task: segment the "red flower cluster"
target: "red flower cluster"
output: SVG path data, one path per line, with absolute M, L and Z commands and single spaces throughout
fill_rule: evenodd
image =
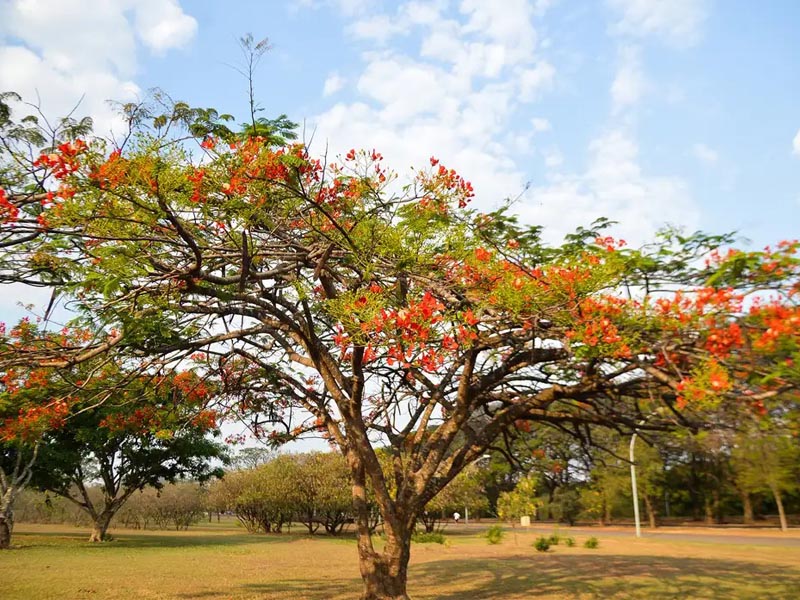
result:
M 18 207 L 11 202 L 8 197 L 6 191 L 0 188 L 0 222 L 5 223 L 11 223 L 18 220 L 19 212 Z
M 128 166 L 128 161 L 122 158 L 120 149 L 116 149 L 111 153 L 106 161 L 98 166 L 91 168 L 89 174 L 89 178 L 97 183 L 101 189 L 112 190 L 119 186 L 125 180 Z
M 22 408 L 16 418 L 5 419 L 0 426 L 0 440 L 7 442 L 18 441 L 31 441 L 37 438 L 45 431 L 49 429 L 56 429 L 62 427 L 69 412 L 69 399 L 59 399 L 44 405 Z
M 453 169 L 448 169 L 439 163 L 438 159 L 431 157 L 430 161 L 432 168 L 438 165 L 438 169 L 431 173 L 421 172 L 418 176 L 418 180 L 426 194 L 418 205 L 424 210 L 431 209 L 443 214 L 447 214 L 449 204 L 456 201 L 458 208 L 465 208 L 475 195 L 471 182 L 467 181 Z
M 87 147 L 86 143 L 81 140 L 76 140 L 73 142 L 64 143 L 58 146 L 58 152 L 43 154 L 34 162 L 34 166 L 42 166 L 52 170 L 53 176 L 60 180 L 65 178 L 71 174 L 76 172 L 80 167 L 79 155 L 86 151 Z

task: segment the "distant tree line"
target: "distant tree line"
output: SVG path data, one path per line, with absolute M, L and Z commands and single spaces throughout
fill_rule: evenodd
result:
M 262 464 L 229 472 L 224 478 L 212 484 L 209 501 L 218 511 L 232 512 L 249 532 L 280 533 L 291 527 L 292 522 L 302 524 L 310 535 L 320 530 L 332 535 L 338 535 L 354 518 L 350 488 L 352 484 L 344 458 L 339 453 L 313 453 L 280 455 Z M 435 531 L 453 512 L 469 510 L 476 516 L 487 513 L 488 503 L 476 470 L 467 470 L 456 478 L 438 495 L 427 504 L 420 516 L 420 522 L 427 532 Z M 379 511 L 374 505 L 372 524 L 373 530 L 380 525 Z M 391 468 L 385 454 L 384 469 Z
M 710 524 L 763 522 L 767 515 L 775 515 L 783 530 L 789 526 L 790 515 L 800 513 L 800 439 L 789 430 L 768 429 L 764 420 L 747 427 L 724 427 L 692 434 L 688 432 L 648 435 L 635 443 L 637 486 L 643 521 L 654 528 L 666 520 L 690 520 Z M 594 431 L 594 446 L 583 445 L 579 438 L 551 429 L 541 429 L 534 433 L 522 433 L 503 454 L 494 453 L 482 476 L 491 513 L 513 521 L 526 514 L 534 518 L 572 523 L 578 520 L 607 524 L 633 516 L 629 453 L 630 437 Z

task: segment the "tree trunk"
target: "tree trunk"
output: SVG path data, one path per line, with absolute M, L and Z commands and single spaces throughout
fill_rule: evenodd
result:
M 785 532 L 788 531 L 788 524 L 783 504 L 781 495 L 780 490 L 776 487 L 771 486 L 771 490 L 773 494 L 778 509 L 781 531 Z
M 754 521 L 754 515 L 752 501 L 749 493 L 742 491 L 740 494 L 742 502 L 743 508 L 743 524 L 752 524 Z
M 714 514 L 712 501 L 707 495 L 704 500 L 705 514 L 705 525 L 714 525 Z
M 105 510 L 98 515 L 94 522 L 92 532 L 89 539 L 90 542 L 101 542 L 107 540 L 107 532 L 111 519 L 113 518 L 114 512 L 109 510 Z
M 648 516 L 650 528 L 656 529 L 658 525 L 657 520 L 657 516 L 656 511 L 653 500 L 649 495 L 645 494 L 644 497 L 644 501 L 646 508 Z
M 410 556 L 410 531 L 395 531 L 390 527 L 386 527 L 386 544 L 382 553 L 376 552 L 372 545 L 371 539 L 364 539 L 364 535 L 359 531 L 358 549 L 359 553 L 359 564 L 364 586 L 364 591 L 360 600 L 409 600 L 406 591 L 408 563 Z
M 350 451 L 346 453 L 353 480 L 352 490 L 353 504 L 356 516 L 359 566 L 364 586 L 361 600 L 410 600 L 406 592 L 408 563 L 410 556 L 411 536 L 415 526 L 416 518 L 407 519 L 396 511 L 396 505 L 386 497 L 377 499 L 383 521 L 383 530 L 386 537 L 386 542 L 382 552 L 377 552 L 372 544 L 371 508 L 367 500 L 366 472 L 360 456 L 356 452 Z
M 12 504 L 13 502 L 12 489 L 9 489 L 0 499 L 0 549 L 8 549 L 10 546 L 13 527 L 13 519 Z
M 0 513 L 0 550 L 9 548 L 10 546 L 13 523 L 9 516 Z

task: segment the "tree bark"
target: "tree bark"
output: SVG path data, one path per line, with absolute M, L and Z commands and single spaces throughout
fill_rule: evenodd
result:
M 6 514 L 0 514 L 0 550 L 10 548 L 11 537 L 13 526 L 13 522 Z
M 408 562 L 410 557 L 410 531 L 401 530 L 396 532 L 392 527 L 386 527 L 385 531 L 387 539 L 383 552 L 376 552 L 372 545 L 371 539 L 364 539 L 364 535 L 359 531 L 358 549 L 359 553 L 359 564 L 364 586 L 364 591 L 360 600 L 409 600 L 406 590 Z
M 110 522 L 114 515 L 114 512 L 109 510 L 105 510 L 97 516 L 94 522 L 92 532 L 89 541 L 92 542 L 101 542 L 107 540 L 107 532 Z
M 752 524 L 754 521 L 754 515 L 752 502 L 749 492 L 740 492 L 743 508 L 743 524 Z
M 352 450 L 346 453 L 353 480 L 352 490 L 353 504 L 356 515 L 358 556 L 360 571 L 364 587 L 360 600 L 409 600 L 406 590 L 408 564 L 410 556 L 411 537 L 416 521 L 416 515 L 409 519 L 396 511 L 396 505 L 391 499 L 384 496 L 376 498 L 383 521 L 383 530 L 386 537 L 386 542 L 382 552 L 376 551 L 372 543 L 371 509 L 367 500 L 366 470 L 360 456 Z
M 707 495 L 704 500 L 705 516 L 705 521 L 706 525 L 714 525 L 714 517 L 713 504 L 711 499 Z
M 13 517 L 12 506 L 13 500 L 12 489 L 9 489 L 0 499 L 0 549 L 8 549 L 10 546 L 13 527 Z
M 656 529 L 658 525 L 657 520 L 657 516 L 656 511 L 652 497 L 646 494 L 644 496 L 644 500 L 648 516 L 650 528 Z
M 601 521 L 601 525 L 605 526 L 612 522 L 612 505 L 608 498 L 604 496 L 603 500 Z
M 771 490 L 773 494 L 778 509 L 781 531 L 785 532 L 788 531 L 788 524 L 784 508 L 780 491 L 777 487 L 771 486 Z

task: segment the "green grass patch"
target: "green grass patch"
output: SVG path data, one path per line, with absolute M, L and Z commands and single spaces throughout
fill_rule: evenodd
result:
M 112 543 L 88 544 L 88 530 L 61 526 L 16 524 L 13 550 L 0 553 L 0 596 L 5 600 L 193 600 L 352 600 L 361 594 L 356 545 L 352 534 L 336 538 L 306 535 L 299 527 L 289 535 L 250 535 L 231 523 L 193 528 L 186 532 L 114 530 Z M 457 600 L 479 598 L 498 600 L 593 598 L 666 600 L 675 598 L 714 599 L 794 598 L 800 586 L 800 546 L 749 546 L 724 543 L 695 543 L 653 538 L 635 540 L 606 536 L 595 550 L 569 544 L 565 535 L 561 537 L 559 551 L 530 556 L 538 533 L 518 530 L 504 544 L 488 545 L 484 529 L 448 536 L 448 544 L 414 544 L 410 566 L 409 593 L 414 600 Z
M 446 540 L 445 536 L 442 533 L 436 532 L 415 532 L 412 536 L 412 542 L 419 543 L 433 543 L 445 545 Z

